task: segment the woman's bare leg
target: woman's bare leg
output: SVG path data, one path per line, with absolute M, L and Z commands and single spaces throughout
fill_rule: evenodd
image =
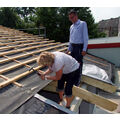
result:
M 59 94 L 60 100 L 63 100 L 63 97 L 64 91 L 60 91 Z
M 72 96 L 70 97 L 66 97 L 66 101 L 67 101 L 66 107 L 70 107 L 70 105 L 74 97 Z

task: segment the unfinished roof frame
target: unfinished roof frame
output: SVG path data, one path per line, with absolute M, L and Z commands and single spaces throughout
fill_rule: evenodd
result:
M 7 40 L 0 40 L 0 46 L 8 45 L 6 46 L 8 47 L 1 47 L 0 50 L 4 50 L 8 49 L 8 50 L 12 48 L 12 50 L 5 52 L 0 53 L 0 56 L 4 57 L 6 59 L 1 60 L 0 63 L 0 64 L 5 63 L 10 61 L 14 61 L 18 64 L 0 70 L 0 77 L 5 80 L 4 82 L 0 83 L 0 88 L 2 88 L 12 83 L 13 84 L 18 85 L 16 86 L 21 87 L 25 86 L 21 84 L 16 81 L 34 72 L 33 70 L 29 71 L 29 70 L 12 78 L 9 78 L 4 75 L 1 75 L 4 73 L 20 67 L 23 66 L 30 68 L 31 66 L 27 64 L 35 62 L 37 58 L 36 54 L 40 53 L 44 51 L 54 50 L 61 51 L 66 51 L 67 49 L 66 44 L 60 43 L 61 42 L 54 43 L 53 44 L 54 40 L 44 39 L 42 37 L 38 37 L 31 34 L 25 33 L 17 30 L 11 29 L 4 27 L 0 26 L 3 30 L 4 31 L 0 31 L 2 34 L 2 36 L 4 36 L 4 32 L 6 35 L 2 38 L 4 39 L 8 38 Z M 73 95 L 76 96 L 77 96 L 87 101 L 97 105 L 101 107 L 110 111 L 113 111 L 119 105 L 115 103 L 114 102 L 100 96 L 92 93 L 82 88 L 73 86 Z M 82 82 L 83 82 L 101 89 L 111 93 L 116 92 L 117 87 L 113 85 L 105 83 L 89 77 L 87 76 L 82 76 Z M 55 92 L 56 86 L 54 82 L 51 82 L 49 85 L 44 88 L 44 90 L 52 91 Z M 33 59 L 22 62 L 21 62 L 16 59 L 21 58 L 22 58 L 26 56 L 31 56 L 31 55 L 35 57 Z M 24 54 L 11 57 L 6 55 L 17 53 L 18 53 L 21 52 Z M 95 60 L 90 60 L 86 58 L 85 59 L 96 63 L 101 65 L 106 66 L 106 64 L 94 61 Z M 38 70 L 44 67 L 45 66 L 37 66 L 39 67 L 35 67 L 34 70 Z M 30 52 L 26 52 L 26 50 L 33 50 L 31 49 L 36 49 L 36 51 Z M 18 48 L 16 47 L 26 47 L 24 48 L 16 49 Z M 47 47 L 47 48 L 40 49 L 40 48 L 48 46 Z M 12 40 L 13 36 L 13 35 L 14 33 L 14 40 Z M 4 29 L 5 30 L 8 31 L 5 33 Z M 4 43 L 4 41 L 8 42 L 6 43 Z M 9 46 L 11 45 L 15 45 L 15 46 Z M 17 37 L 18 34 L 19 36 L 19 37 Z M 21 38 L 20 38 L 20 34 L 21 36 Z M 20 44 L 18 45 L 15 44 Z M 31 46 L 34 45 L 36 46 Z M 51 46 L 52 44 L 52 48 Z M 41 45 L 38 45 L 39 44 Z

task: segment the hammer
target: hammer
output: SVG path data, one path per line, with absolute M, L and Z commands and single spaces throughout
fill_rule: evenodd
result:
M 35 66 L 33 66 L 28 70 L 31 71 L 32 70 L 40 76 L 42 75 L 36 70 L 35 71 L 33 67 Z
M 32 70 L 40 76 L 42 75 L 38 72 L 38 71 L 34 69 L 35 64 L 28 70 L 31 71 Z M 46 80 L 47 80 L 46 76 L 45 79 Z

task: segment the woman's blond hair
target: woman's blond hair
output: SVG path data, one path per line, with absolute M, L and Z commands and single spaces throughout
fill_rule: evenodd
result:
M 41 65 L 46 66 L 44 65 L 49 65 L 49 66 L 53 64 L 54 62 L 55 57 L 53 53 L 49 52 L 42 52 L 39 56 L 37 60 L 38 65 Z

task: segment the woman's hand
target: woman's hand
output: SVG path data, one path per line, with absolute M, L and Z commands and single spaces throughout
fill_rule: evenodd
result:
M 40 70 L 38 70 L 38 74 L 39 74 L 42 80 L 45 80 L 45 72 Z
M 38 70 L 38 72 L 41 76 L 46 74 L 45 73 L 45 72 L 40 70 Z
M 41 75 L 41 79 L 44 80 L 45 80 L 45 75 Z

